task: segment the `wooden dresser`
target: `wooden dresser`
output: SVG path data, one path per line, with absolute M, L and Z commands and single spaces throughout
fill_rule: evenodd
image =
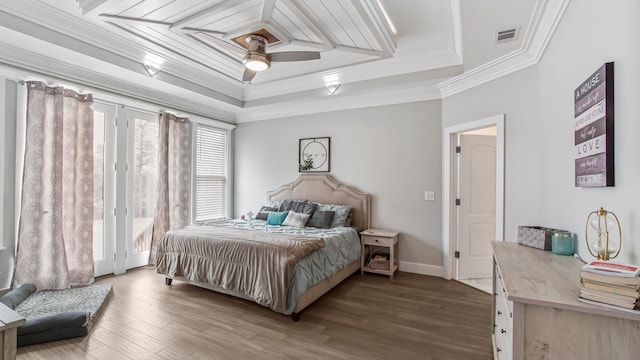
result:
M 17 344 L 17 327 L 25 323 L 26 319 L 2 303 L 0 303 L 0 360 L 13 360 L 16 358 Z
M 509 242 L 493 242 L 494 260 L 494 287 L 492 324 L 495 359 L 632 359 L 640 357 L 640 311 L 636 314 L 578 302 L 580 288 L 579 273 L 583 263 L 571 256 L 563 256 Z

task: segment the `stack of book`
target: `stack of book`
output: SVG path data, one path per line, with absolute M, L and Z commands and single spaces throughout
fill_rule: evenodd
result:
M 594 261 L 583 266 L 580 274 L 582 287 L 580 293 L 580 301 L 584 302 L 618 309 L 635 310 L 640 309 L 639 293 L 640 285 L 640 267 L 633 265 L 618 264 L 601 261 Z

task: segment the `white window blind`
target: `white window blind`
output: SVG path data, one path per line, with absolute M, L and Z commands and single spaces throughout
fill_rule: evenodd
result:
M 219 219 L 226 217 L 227 182 L 228 150 L 227 137 L 228 131 L 200 124 L 197 124 L 196 135 L 195 186 L 195 221 Z

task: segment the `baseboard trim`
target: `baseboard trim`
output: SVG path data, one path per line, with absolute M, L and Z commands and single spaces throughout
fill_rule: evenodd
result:
M 444 272 L 444 268 L 441 266 L 437 266 L 433 265 L 400 261 L 399 266 L 399 270 L 401 271 L 418 274 L 432 276 L 443 277 Z

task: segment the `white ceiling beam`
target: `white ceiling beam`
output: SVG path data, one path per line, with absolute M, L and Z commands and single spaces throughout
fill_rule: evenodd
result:
M 144 24 L 145 26 L 156 27 L 164 29 L 168 29 L 173 23 L 164 22 L 156 20 L 153 20 L 138 18 L 129 17 L 117 15 L 105 14 L 104 13 L 99 15 L 100 18 L 109 19 L 108 21 L 111 22 L 123 24 L 129 24 L 133 23 L 140 24 Z
M 303 3 L 294 3 L 289 0 L 282 0 L 282 2 L 288 6 L 289 10 L 293 12 L 297 16 L 302 19 L 306 20 L 307 24 L 309 28 L 323 43 L 327 45 L 328 49 L 334 45 L 328 36 L 321 29 L 323 28 L 308 14 L 312 11 Z
M 225 32 L 221 32 L 207 29 L 194 28 L 188 27 L 184 27 L 179 29 L 177 29 L 181 32 L 186 34 L 203 33 L 215 35 L 225 36 L 226 34 Z
M 260 19 L 260 22 L 265 23 L 269 22 L 272 18 L 273 10 L 275 6 L 275 0 L 264 0 L 262 11 Z
M 366 24 L 369 30 L 383 50 L 390 55 L 394 54 L 397 46 L 397 40 L 395 36 L 392 32 L 376 0 L 365 0 L 364 3 L 367 6 L 363 6 L 360 0 L 351 0 L 352 3 L 360 15 L 362 19 Z
M 212 6 L 193 14 L 186 17 L 174 23 L 170 28 L 185 27 L 189 27 L 188 24 L 196 21 L 204 17 L 211 16 L 211 13 L 220 12 L 231 9 L 239 5 L 245 1 L 242 0 L 228 0 Z
M 109 19 L 109 22 L 124 24 L 142 24 L 146 26 L 159 28 L 164 29 L 175 30 L 173 23 L 147 19 L 122 16 L 116 15 L 104 14 L 100 14 L 99 17 Z M 224 32 L 214 31 L 214 30 L 195 28 L 184 27 L 177 29 L 177 30 L 183 33 L 193 33 L 200 32 L 224 36 L 226 34 Z
M 236 55 L 236 57 L 230 56 L 234 60 L 238 61 L 238 57 L 242 57 L 246 52 L 246 50 L 238 45 L 227 42 L 207 33 L 199 31 L 190 35 L 201 43 L 203 43 L 213 50 L 219 52 L 224 55 L 229 56 L 227 53 L 221 52 L 217 49 L 206 43 L 211 42 L 223 49 L 227 51 Z
M 336 50 L 346 51 L 348 52 L 355 53 L 372 56 L 378 57 L 380 58 L 391 57 L 391 55 L 384 51 L 373 50 L 371 49 L 366 49 L 354 47 L 343 45 L 334 45 Z
M 138 0 L 122 0 L 118 1 L 108 0 L 79 0 L 79 7 L 82 11 L 83 15 L 87 15 L 96 16 L 101 14 L 104 12 L 119 12 L 123 9 L 126 9 L 134 5 L 140 1 Z M 114 10 L 115 8 L 120 10 Z

